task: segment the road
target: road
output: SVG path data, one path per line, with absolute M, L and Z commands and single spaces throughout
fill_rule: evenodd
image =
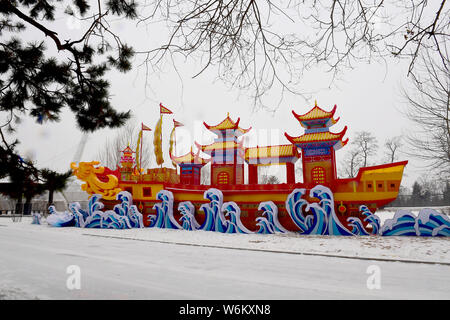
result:
M 376 261 L 303 255 L 188 246 L 162 243 L 88 236 L 81 232 L 69 232 L 63 228 L 40 228 L 18 229 L 11 225 L 0 225 L 0 299 L 225 299 L 430 299 L 450 299 L 450 266 L 446 265 Z M 366 271 L 375 268 L 379 271 L 379 287 L 370 290 L 367 285 L 368 278 L 375 275 Z

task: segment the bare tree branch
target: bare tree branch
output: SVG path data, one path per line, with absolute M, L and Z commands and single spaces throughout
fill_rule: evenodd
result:
M 265 105 L 262 100 L 270 90 L 279 89 L 282 95 L 287 92 L 309 98 L 302 87 L 303 73 L 315 65 L 326 65 L 334 77 L 345 68 L 351 68 L 355 62 L 362 61 L 384 60 L 390 57 L 409 57 L 410 63 L 407 74 L 414 74 L 414 62 L 423 49 L 432 48 L 442 56 L 444 43 L 449 39 L 450 10 L 446 0 L 434 1 L 417 0 L 392 2 L 387 3 L 383 0 L 357 0 L 309 1 L 297 0 L 286 2 L 266 0 L 210 0 L 206 1 L 184 0 L 154 0 L 144 5 L 140 23 L 148 23 L 159 19 L 165 21 L 171 29 L 168 40 L 159 46 L 137 52 L 145 56 L 145 67 L 157 67 L 167 55 L 178 54 L 186 58 L 196 58 L 203 62 L 193 76 L 198 76 L 213 66 L 218 68 L 217 77 L 233 87 L 253 93 L 255 105 Z M 148 9 L 150 14 L 144 15 Z
M 441 64 L 442 57 L 433 55 L 434 52 L 427 51 L 420 58 L 419 68 L 421 73 L 413 77 L 413 82 L 411 88 L 403 90 L 403 95 L 407 103 L 407 107 L 404 111 L 407 117 L 416 125 L 413 131 L 406 137 L 406 141 L 410 149 L 406 153 L 419 159 L 424 160 L 424 164 L 432 166 L 430 168 L 445 177 L 450 178 L 450 72 L 447 67 L 449 63 L 448 48 L 446 47 L 444 53 L 445 64 Z

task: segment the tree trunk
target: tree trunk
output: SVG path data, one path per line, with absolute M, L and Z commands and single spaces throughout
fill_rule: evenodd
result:
M 26 201 L 24 205 L 24 207 L 23 214 L 26 215 L 31 215 L 31 203 L 32 197 L 26 197 Z
M 49 188 L 48 192 L 49 190 L 49 195 L 48 202 L 46 207 L 45 214 L 47 216 L 49 211 L 49 207 L 52 205 L 54 205 L 53 201 L 54 195 L 54 190 L 50 190 Z
M 55 190 L 49 190 L 49 194 L 48 203 L 49 207 L 51 205 L 53 205 L 54 191 Z
M 15 214 L 19 214 L 21 215 L 23 211 L 23 204 L 22 199 L 22 195 L 21 193 L 18 197 L 16 205 L 16 209 L 14 213 Z

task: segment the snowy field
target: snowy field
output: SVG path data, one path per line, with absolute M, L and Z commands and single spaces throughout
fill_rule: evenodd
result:
M 122 230 L 67 228 L 54 228 L 45 224 L 32 226 L 30 217 L 15 223 L 9 218 L 1 218 L 0 223 L 0 299 L 246 299 L 450 299 L 450 238 L 388 237 L 349 237 L 282 235 L 255 235 L 223 234 L 215 232 L 174 230 L 153 228 Z M 68 266 L 76 266 L 80 272 L 80 288 L 68 288 L 67 283 L 71 275 Z M 369 271 L 374 265 L 379 271 L 379 287 L 370 289 L 367 284 L 372 275 Z M 393 211 L 376 213 L 384 220 L 393 217 Z

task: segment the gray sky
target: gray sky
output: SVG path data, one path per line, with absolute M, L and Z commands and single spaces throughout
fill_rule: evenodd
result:
M 293 136 L 301 135 L 304 131 L 290 111 L 302 114 L 313 108 L 315 99 L 321 108 L 328 111 L 337 105 L 336 117 L 342 118 L 330 131 L 338 132 L 348 125 L 346 137 L 352 138 L 355 132 L 365 130 L 374 134 L 378 140 L 379 148 L 377 156 L 372 159 L 372 164 L 385 163 L 384 143 L 387 138 L 407 133 L 415 129 L 400 111 L 403 107 L 400 91 L 406 80 L 408 61 L 388 60 L 384 63 L 364 63 L 354 64 L 353 69 L 344 71 L 330 86 L 331 74 L 320 68 L 316 68 L 305 73 L 299 90 L 310 93 L 307 98 L 286 93 L 280 103 L 279 91 L 275 90 L 266 98 L 277 111 L 254 110 L 252 100 L 248 93 L 229 88 L 223 83 L 215 80 L 216 71 L 214 67 L 192 80 L 199 67 L 190 61 L 184 63 L 179 58 L 176 71 L 169 62 L 161 66 L 161 72 L 145 75 L 145 68 L 138 66 L 142 60 L 138 55 L 133 70 L 125 74 L 111 71 L 107 76 L 111 81 L 111 98 L 116 110 L 131 110 L 137 120 L 154 129 L 159 116 L 159 101 L 175 113 L 164 116 L 163 135 L 168 140 L 173 118 L 186 125 L 178 131 L 177 138 L 178 155 L 188 151 L 195 137 L 198 142 L 207 143 L 212 141 L 212 136 L 202 126 L 203 121 L 209 124 L 217 124 L 225 118 L 228 111 L 233 121 L 240 117 L 242 128 L 251 127 L 259 145 L 288 143 L 283 132 Z M 17 132 L 21 142 L 19 149 L 25 156 L 32 157 L 38 166 L 63 171 L 68 169 L 83 134 L 76 128 L 73 115 L 66 109 L 58 123 L 37 124 L 25 117 Z M 118 21 L 115 26 L 124 40 L 139 49 L 158 41 L 160 26 L 153 30 L 151 26 L 140 26 L 136 29 L 133 23 Z M 114 137 L 115 130 L 105 129 L 89 135 L 81 161 L 95 160 L 96 153 L 107 137 Z M 61 34 L 75 37 L 83 32 L 85 25 L 63 17 L 56 21 Z M 404 177 L 404 185 L 411 186 L 421 172 L 418 168 L 420 162 L 401 154 L 398 160 L 409 160 Z M 339 163 L 350 146 L 338 151 L 338 172 L 342 172 Z M 152 143 L 153 132 L 144 132 L 144 143 Z M 171 166 L 167 154 L 168 148 L 167 143 L 165 149 L 165 166 Z M 27 38 L 33 38 L 33 34 L 26 34 Z M 47 42 L 50 49 L 54 44 Z

